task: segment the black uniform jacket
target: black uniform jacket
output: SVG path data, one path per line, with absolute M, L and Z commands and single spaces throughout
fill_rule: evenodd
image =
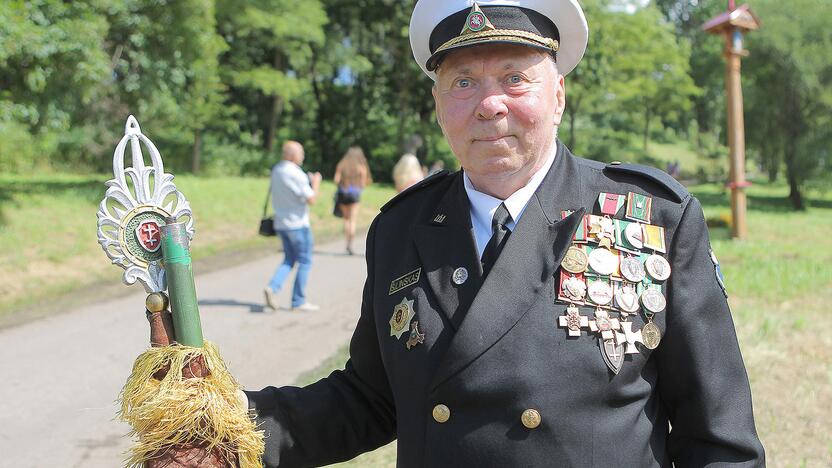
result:
M 483 280 L 461 173 L 436 175 L 389 202 L 372 224 L 367 241 L 367 275 L 361 313 L 350 346 L 350 359 L 343 369 L 307 387 L 268 388 L 247 394 L 266 436 L 266 466 L 318 466 L 349 459 L 397 439 L 399 467 L 548 467 L 764 466 L 764 454 L 754 426 L 750 389 L 726 296 L 717 279 L 701 205 L 681 185 L 661 171 L 633 165 L 608 165 L 575 157 L 559 141 L 557 156 L 548 174 L 530 201 L 489 275 Z M 557 322 L 567 306 L 555 301 L 559 266 L 583 213 L 594 210 L 600 192 L 644 194 L 653 197 L 652 224 L 666 227 L 667 257 L 674 270 L 666 285 L 667 308 L 654 318 L 663 335 L 659 348 L 628 355 L 615 376 L 603 362 L 596 334 L 585 332 L 573 338 Z M 391 337 L 390 316 L 402 301 L 411 301 L 425 343 L 406 348 L 409 332 Z M 530 430 L 520 420 L 526 409 L 538 410 L 540 426 Z M 440 423 L 432 416 L 435 405 L 446 405 L 450 418 Z M 454 272 L 463 266 L 469 277 L 459 285 L 453 281 Z M 636 331 L 645 323 L 640 314 L 632 319 Z M 581 307 L 581 315 L 592 316 L 593 308 Z M 562 220 L 562 210 L 577 210 Z

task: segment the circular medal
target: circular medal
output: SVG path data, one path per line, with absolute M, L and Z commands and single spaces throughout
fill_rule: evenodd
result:
M 595 304 L 602 305 L 607 305 L 612 301 L 613 293 L 610 284 L 602 280 L 598 280 L 590 283 L 588 289 L 588 294 L 590 298 Z
M 627 240 L 634 248 L 639 249 L 643 248 L 643 239 L 642 228 L 640 224 L 635 222 L 631 222 L 625 229 L 624 234 Z
M 653 350 L 657 348 L 660 342 L 661 338 L 661 333 L 658 327 L 652 322 L 648 322 L 642 329 L 642 342 L 646 348 Z
M 578 301 L 582 301 L 586 295 L 587 289 L 586 284 L 580 279 L 576 277 L 572 276 L 564 282 L 563 287 L 563 291 L 567 297 L 573 300 Z
M 590 253 L 588 261 L 590 267 L 599 274 L 604 275 L 610 275 L 616 272 L 618 260 L 617 256 L 609 250 L 604 248 L 597 248 Z
M 464 284 L 467 280 L 469 276 L 467 269 L 463 267 L 459 267 L 454 271 L 452 276 L 452 280 L 456 285 L 460 285 Z
M 645 277 L 645 266 L 639 261 L 638 257 L 628 256 L 622 260 L 620 265 L 621 273 L 626 279 L 632 282 L 637 283 L 641 282 Z
M 561 265 L 567 271 L 574 274 L 579 274 L 584 272 L 587 270 L 588 262 L 588 257 L 584 250 L 577 246 L 571 246 L 567 251 Z
M 669 279 L 671 272 L 671 268 L 669 262 L 663 257 L 654 253 L 653 255 L 649 256 L 645 262 L 645 267 L 648 274 L 654 279 L 658 281 L 663 281 Z
M 634 313 L 638 311 L 640 306 L 638 296 L 633 286 L 629 285 L 625 285 L 615 291 L 615 298 L 617 306 L 625 312 Z
M 666 300 L 660 290 L 653 288 L 647 288 L 642 292 L 641 299 L 642 304 L 649 312 L 658 313 L 664 310 L 666 306 Z

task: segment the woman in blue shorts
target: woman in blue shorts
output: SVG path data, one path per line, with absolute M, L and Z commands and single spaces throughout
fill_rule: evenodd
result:
M 344 232 L 346 240 L 346 250 L 348 254 L 353 255 L 352 244 L 355 233 L 361 193 L 365 187 L 372 182 L 369 167 L 363 152 L 360 147 L 350 147 L 336 167 L 334 181 L 337 185 L 336 202 L 344 220 Z

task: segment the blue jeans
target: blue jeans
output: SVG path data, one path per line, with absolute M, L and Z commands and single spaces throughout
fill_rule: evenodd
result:
M 298 268 L 292 294 L 292 307 L 297 307 L 305 303 L 305 296 L 304 292 L 312 261 L 313 238 L 309 227 L 289 230 L 278 230 L 283 246 L 285 256 L 283 262 L 276 270 L 268 286 L 273 292 L 278 292 L 294 266 L 297 262 Z

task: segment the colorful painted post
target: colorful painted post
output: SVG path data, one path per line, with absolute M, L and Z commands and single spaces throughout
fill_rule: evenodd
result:
M 193 347 L 202 347 L 204 343 L 189 249 L 189 238 L 185 223 L 176 221 L 174 217 L 168 217 L 165 224 L 162 228 L 162 251 L 163 255 L 174 326 L 175 338 L 178 344 Z

